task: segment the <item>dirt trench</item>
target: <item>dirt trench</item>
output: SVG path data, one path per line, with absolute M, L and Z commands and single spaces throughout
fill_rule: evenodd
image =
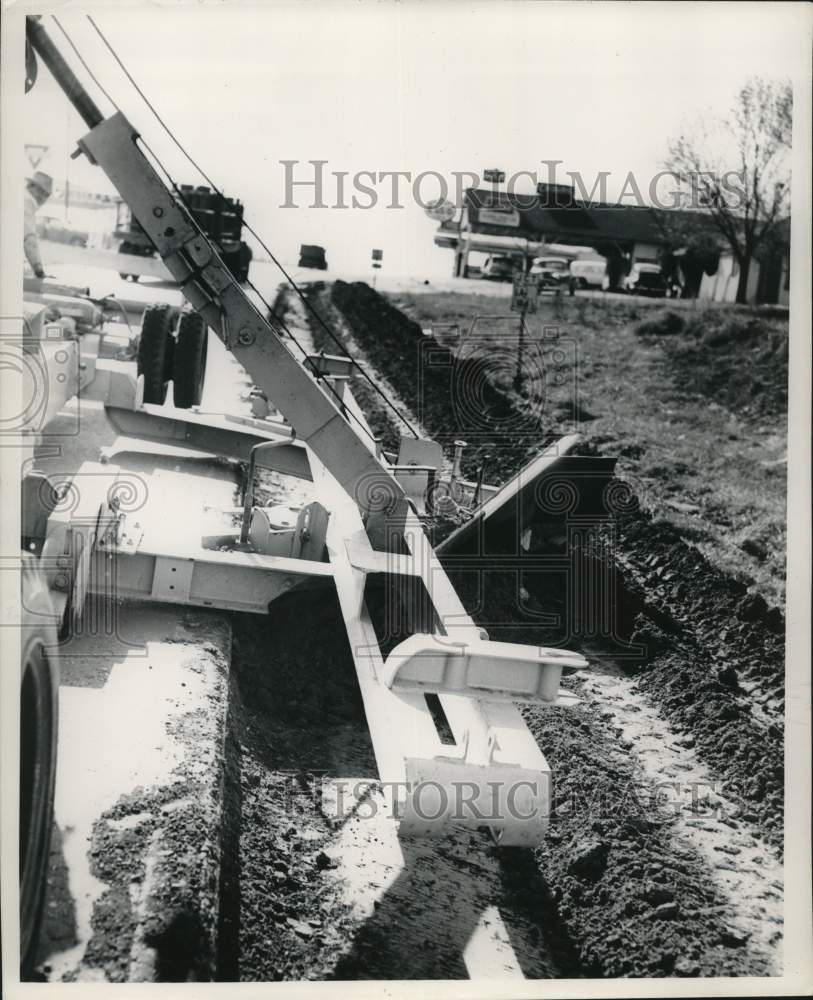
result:
M 621 472 L 602 527 L 598 558 L 585 554 L 612 592 L 609 616 L 601 625 L 612 641 L 604 643 L 605 655 L 623 659 L 627 670 L 675 728 L 694 741 L 698 753 L 724 784 L 744 815 L 776 849 L 781 849 L 784 777 L 784 615 L 737 579 L 719 572 L 672 526 L 641 510 L 631 482 Z M 419 326 L 366 285 L 337 282 L 329 290 L 317 284 L 310 289 L 311 301 L 329 316 L 339 334 L 349 326 L 355 345 L 420 413 L 427 433 L 446 443 L 467 431 L 455 422 L 460 411 L 448 386 L 469 381 L 476 358 L 466 357 L 459 372 L 455 355 L 424 334 Z M 477 394 L 497 427 L 504 427 L 507 412 L 511 434 L 500 434 L 498 448 L 483 441 L 464 454 L 464 470 L 473 475 L 485 461 L 495 483 L 515 472 L 555 435 L 550 413 L 534 439 L 528 427 L 528 415 L 500 388 L 488 385 Z M 577 561 L 579 552 L 563 540 L 567 530 L 567 513 L 548 524 L 547 537 L 560 539 L 552 550 L 544 536 L 527 554 L 532 558 L 552 551 Z M 525 572 L 527 588 L 544 607 L 559 602 L 560 585 L 519 565 L 516 572 Z M 550 645 L 580 633 L 576 612 L 563 610 L 559 629 L 546 636 Z M 492 539 L 493 552 L 519 551 L 517 538 Z M 600 454 L 588 435 L 579 450 L 585 454 Z M 318 325 L 312 323 L 316 345 L 320 346 Z
M 488 573 L 486 606 L 471 589 L 471 572 L 454 580 L 466 604 L 481 606 L 491 637 L 550 645 L 563 641 L 586 652 L 595 667 L 587 679 L 569 682 L 584 697 L 577 709 L 526 709 L 527 722 L 557 775 L 550 835 L 538 852 L 512 852 L 477 843 L 452 845 L 455 875 L 442 851 L 423 852 L 422 868 L 440 869 L 429 884 L 449 887 L 473 860 L 488 889 L 463 909 L 500 914 L 503 937 L 516 944 L 516 906 L 524 909 L 527 947 L 513 947 L 514 962 L 524 976 L 770 975 L 781 966 L 782 695 L 783 617 L 714 569 L 675 532 L 639 510 L 628 490 L 614 520 L 612 545 L 566 553 L 556 528 L 535 545 L 540 550 L 592 561 L 615 594 L 615 621 L 608 635 L 589 630 L 562 598 L 561 577 L 527 569 Z M 327 635 L 344 633 L 336 618 L 319 637 L 309 628 L 305 650 L 278 652 L 286 628 L 299 628 L 303 617 L 294 613 L 265 632 L 264 662 L 296 661 L 296 694 L 292 696 L 275 666 L 264 683 L 275 689 L 270 721 L 262 712 L 250 657 L 236 656 L 246 721 L 240 723 L 242 809 L 239 976 L 244 978 L 402 978 L 411 973 L 381 942 L 410 942 L 411 910 L 441 948 L 421 948 L 420 975 L 431 978 L 468 974 L 459 954 L 461 942 L 447 937 L 448 901 L 407 894 L 411 907 L 387 906 L 386 935 L 375 932 L 382 900 L 371 899 L 385 878 L 386 839 L 359 833 L 351 842 L 337 841 L 323 810 L 325 781 L 316 775 L 373 777 L 374 770 L 352 669 L 339 693 L 334 660 L 328 669 L 333 697 L 303 723 L 295 721 L 311 710 L 305 668 L 321 660 Z M 390 341 L 416 339 L 414 324 L 365 286 L 346 286 L 339 295 L 317 284 L 308 293 L 339 334 L 349 334 L 367 366 L 395 387 L 403 402 L 410 403 L 407 347 L 385 364 Z M 309 805 L 309 818 L 287 825 L 282 787 L 292 780 L 323 805 Z M 456 434 L 439 395 L 419 413 L 428 433 Z M 519 435 L 513 453 L 500 452 L 509 472 L 522 464 L 533 443 Z M 366 399 L 367 417 L 394 433 L 394 422 L 380 403 Z M 341 861 L 357 852 L 360 837 L 373 878 Z M 309 330 L 314 348 L 338 353 L 317 322 Z M 288 319 L 304 324 L 299 303 Z M 270 884 L 266 874 L 268 857 L 276 874 Z

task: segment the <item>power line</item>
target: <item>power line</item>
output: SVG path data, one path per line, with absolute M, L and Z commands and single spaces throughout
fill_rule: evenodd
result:
M 416 438 L 421 437 L 411 423 L 397 407 L 369 374 L 350 353 L 302 291 L 283 265 L 260 236 L 244 218 L 243 223 L 245 227 L 254 237 L 273 262 L 328 336 L 351 361 L 361 374 Z M 133 77 L 111 44 L 91 16 L 87 14 L 88 20 L 129 81 L 167 134 L 188 161 L 220 197 L 226 197 L 206 172 L 193 158 L 178 139 Z M 251 286 L 272 314 L 272 309 L 252 284 Z

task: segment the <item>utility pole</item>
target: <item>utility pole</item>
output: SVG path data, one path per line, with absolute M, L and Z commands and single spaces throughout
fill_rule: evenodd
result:
M 523 374 L 525 342 L 525 317 L 528 312 L 535 313 L 537 309 L 538 291 L 538 278 L 529 271 L 517 269 L 514 273 L 514 282 L 511 306 L 511 310 L 519 313 L 519 332 L 515 374 L 513 384 L 517 392 L 521 391 Z
M 522 374 L 524 358 L 524 346 L 525 320 L 526 310 L 524 309 L 520 312 L 519 323 L 519 334 L 516 364 L 516 370 L 514 380 L 514 387 L 517 392 L 521 389 L 522 381 Z

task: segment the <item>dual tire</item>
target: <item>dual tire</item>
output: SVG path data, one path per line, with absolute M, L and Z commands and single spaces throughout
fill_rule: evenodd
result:
M 144 313 L 137 356 L 137 372 L 144 377 L 144 403 L 163 405 L 166 400 L 169 382 L 173 382 L 173 404 L 179 408 L 187 408 L 201 404 L 205 374 L 208 338 L 208 327 L 202 318 L 194 311 L 183 311 L 175 334 L 176 311 L 166 304 L 150 306 Z

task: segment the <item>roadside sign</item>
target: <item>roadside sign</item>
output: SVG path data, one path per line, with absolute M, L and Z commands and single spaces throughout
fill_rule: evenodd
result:
M 25 144 L 25 152 L 32 169 L 35 170 L 45 155 L 48 151 L 50 147 L 46 145 Z
M 523 313 L 537 313 L 537 308 L 539 287 L 537 275 L 524 273 L 517 270 L 514 275 L 513 291 L 511 305 L 511 311 Z

